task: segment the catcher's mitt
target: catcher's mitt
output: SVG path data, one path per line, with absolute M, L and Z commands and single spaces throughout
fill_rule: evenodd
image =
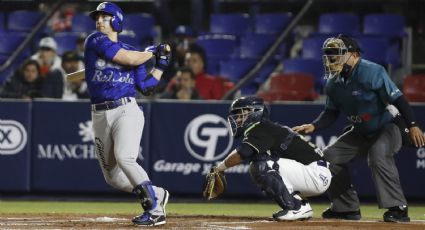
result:
M 208 200 L 215 198 L 219 196 L 225 191 L 227 184 L 225 177 L 223 172 L 218 171 L 216 167 L 212 167 L 210 171 L 206 176 L 206 179 L 203 188 L 203 197 Z

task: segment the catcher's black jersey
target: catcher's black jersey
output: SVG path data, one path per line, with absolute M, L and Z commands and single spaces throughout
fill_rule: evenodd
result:
M 283 158 L 292 159 L 304 164 L 308 164 L 314 161 L 321 160 L 323 159 L 323 154 L 313 143 L 309 142 L 302 136 L 292 131 L 289 127 L 278 124 L 280 123 L 275 123 L 265 120 L 254 124 L 246 130 L 241 144 L 237 149 L 237 150 L 244 160 L 245 159 L 256 160 L 258 155 L 262 155 L 265 153 Z

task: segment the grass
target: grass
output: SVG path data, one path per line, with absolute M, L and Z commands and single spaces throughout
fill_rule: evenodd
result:
M 0 214 L 5 213 L 62 213 L 85 214 L 125 214 L 134 215 L 141 211 L 140 205 L 134 202 L 97 202 L 43 201 L 0 201 Z M 232 203 L 216 203 L 207 202 L 203 203 L 169 203 L 167 206 L 167 212 L 170 214 L 187 215 L 218 215 L 241 216 L 270 217 L 272 213 L 278 209 L 278 206 L 274 204 L 260 204 L 256 203 L 252 204 Z M 385 210 L 377 208 L 376 204 L 365 204 L 361 206 L 362 216 L 366 219 L 381 219 Z M 412 220 L 425 220 L 425 205 L 409 205 L 409 214 Z M 313 204 L 314 217 L 320 217 L 321 212 L 328 207 L 328 204 Z

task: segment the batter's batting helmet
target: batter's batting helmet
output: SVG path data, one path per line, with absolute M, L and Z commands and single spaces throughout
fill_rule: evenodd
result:
M 111 23 L 112 28 L 119 33 L 120 32 L 122 31 L 124 18 L 123 13 L 120 7 L 113 3 L 109 2 L 102 2 L 97 6 L 96 10 L 92 11 L 89 15 L 93 20 L 96 20 L 96 15 L 99 13 L 104 13 L 108 14 L 112 16 Z
M 265 105 L 263 99 L 259 97 L 255 96 L 248 96 L 246 97 L 242 97 L 237 99 L 233 101 L 229 109 L 228 122 L 232 130 L 233 136 L 238 137 L 249 127 L 253 124 L 260 121 L 264 118 L 268 118 L 269 114 L 270 114 L 269 107 Z

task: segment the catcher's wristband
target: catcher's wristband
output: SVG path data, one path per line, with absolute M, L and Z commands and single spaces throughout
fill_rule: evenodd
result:
M 221 162 L 217 165 L 217 167 L 218 171 L 222 172 L 226 170 L 228 167 L 226 166 L 224 161 L 223 161 Z

